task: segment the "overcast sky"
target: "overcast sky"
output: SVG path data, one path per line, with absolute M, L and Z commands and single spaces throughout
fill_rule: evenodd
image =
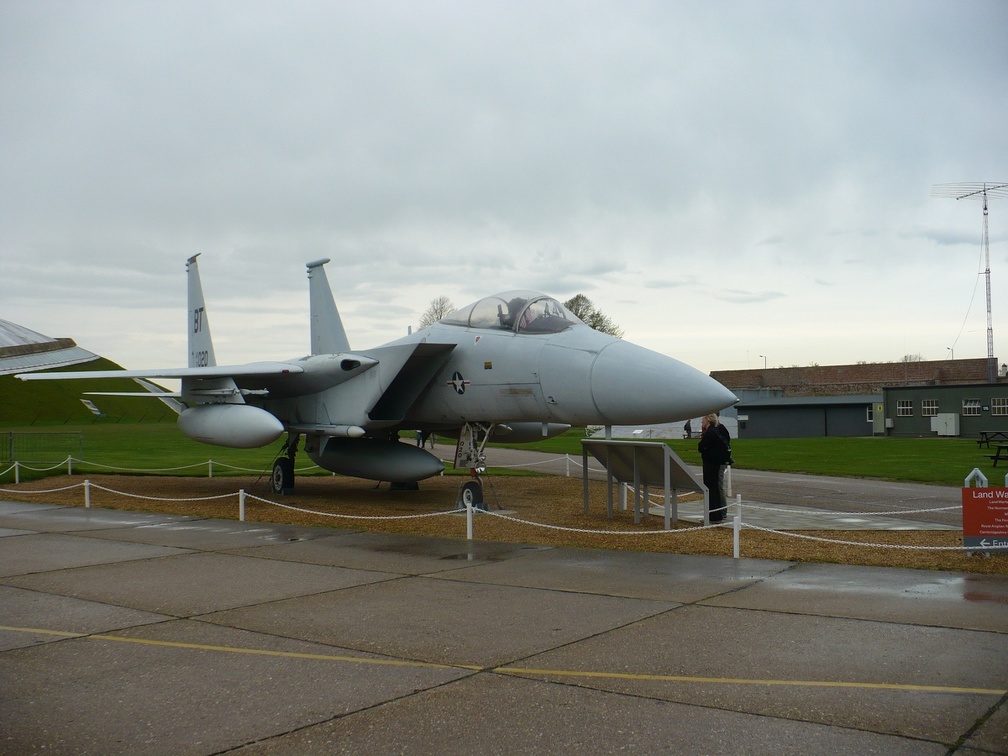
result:
M 565 299 L 582 292 L 624 329 L 626 338 L 709 371 L 769 366 L 895 361 L 910 353 L 934 359 L 987 356 L 981 203 L 931 197 L 934 183 L 1008 181 L 1008 1 L 872 2 L 481 1 L 435 2 L 137 2 L 3 0 L 0 4 L 0 317 L 54 337 L 67 336 L 131 369 L 185 365 L 185 260 L 197 252 L 219 363 L 298 357 L 309 351 L 305 262 L 330 256 L 327 272 L 353 348 L 364 349 L 404 335 L 435 297 L 446 294 L 458 307 L 496 291 L 525 287 Z M 1008 360 L 1008 198 L 990 202 L 990 228 L 995 354 Z

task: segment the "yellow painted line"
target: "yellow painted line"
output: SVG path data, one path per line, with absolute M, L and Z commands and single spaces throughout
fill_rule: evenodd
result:
M 964 687 L 862 682 L 725 678 L 604 672 L 518 668 L 514 667 L 498 667 L 490 671 L 502 674 L 535 677 L 569 677 L 587 679 L 611 679 L 644 682 L 682 682 L 691 683 L 807 687 L 873 689 L 912 692 L 923 692 L 994 695 L 1000 696 L 1008 693 L 1005 689 L 968 688 Z
M 381 666 L 429 668 L 434 669 L 480 671 L 483 667 L 468 665 L 454 665 L 405 660 L 370 658 L 338 655 L 280 651 L 168 641 L 98 634 L 86 637 L 91 639 L 151 646 L 175 648 L 269 657 L 342 662 Z
M 409 667 L 454 670 L 480 671 L 485 668 L 477 665 L 454 665 L 405 660 L 370 658 L 340 655 L 282 651 L 170 641 L 101 634 L 88 634 L 32 628 L 0 626 L 0 631 L 6 631 L 30 634 L 38 634 L 150 646 L 236 654 L 243 654 L 267 657 L 355 663 L 378 666 Z
M 34 634 L 160 647 L 267 657 L 350 663 L 378 666 L 403 667 L 492 672 L 506 675 L 530 677 L 556 677 L 619 680 L 641 682 L 697 683 L 702 684 L 837 688 L 954 694 L 969 694 L 1002 696 L 1008 693 L 1007 689 L 996 689 L 927 685 L 833 681 L 760 679 L 664 675 L 507 667 L 486 668 L 477 665 L 443 664 L 404 660 L 369 658 L 351 656 L 283 651 L 148 639 L 102 634 L 91 635 L 73 632 L 35 628 L 0 626 L 0 631 Z
M 29 628 L 5 626 L 0 626 L 0 631 L 6 631 L 33 634 L 50 635 L 62 637 L 82 637 L 85 635 L 81 633 L 35 628 Z

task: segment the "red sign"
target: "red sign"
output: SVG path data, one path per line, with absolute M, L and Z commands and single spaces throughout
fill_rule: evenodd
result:
M 1008 549 L 1008 488 L 962 488 L 963 547 L 978 549 Z

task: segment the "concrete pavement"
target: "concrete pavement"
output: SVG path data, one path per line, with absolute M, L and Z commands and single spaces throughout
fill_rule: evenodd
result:
M 0 753 L 103 753 L 332 753 L 337 752 L 468 753 L 662 751 L 720 753 L 1008 753 L 1008 579 L 990 576 L 724 558 L 550 548 L 197 519 L 0 501 Z

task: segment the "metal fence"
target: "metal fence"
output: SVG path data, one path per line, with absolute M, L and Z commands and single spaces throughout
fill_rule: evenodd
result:
M 65 459 L 69 456 L 81 457 L 83 448 L 83 432 L 12 432 L 0 433 L 0 463 L 27 462 L 57 462 Z

